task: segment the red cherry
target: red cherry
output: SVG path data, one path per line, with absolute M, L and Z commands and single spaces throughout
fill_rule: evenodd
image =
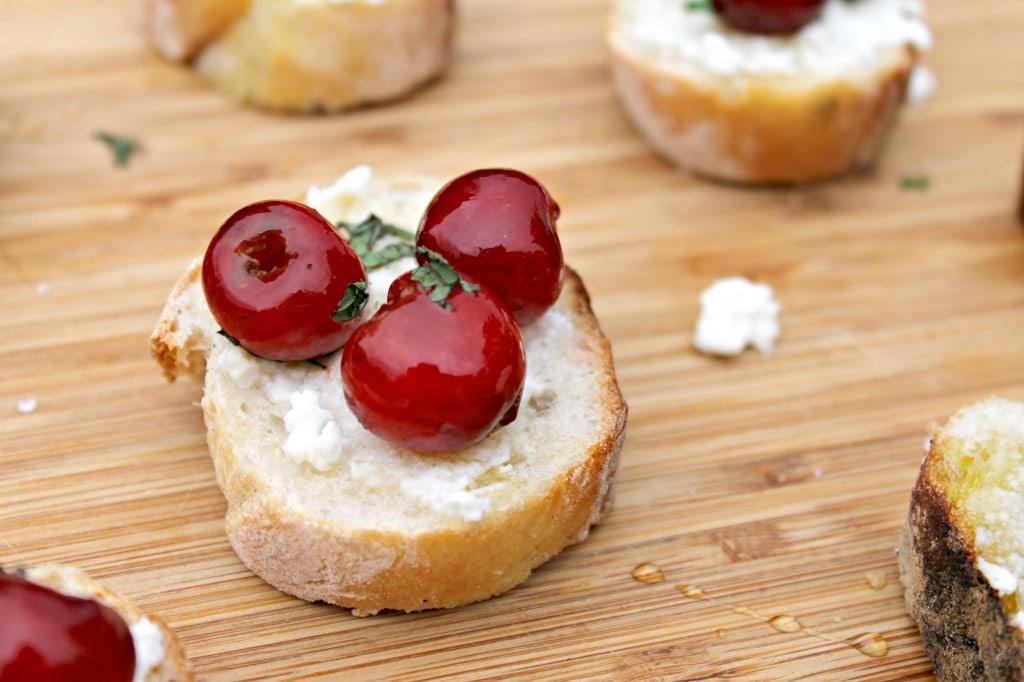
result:
M 460 176 L 444 186 L 432 200 L 422 217 L 416 243 L 443 256 L 454 269 L 489 287 L 505 301 L 522 327 L 529 324 L 541 316 L 558 298 L 562 286 L 563 258 L 555 223 L 560 213 L 559 206 L 536 180 L 520 171 L 500 169 L 482 169 Z
M 714 9 L 725 22 L 742 31 L 761 34 L 784 34 L 794 32 L 817 18 L 821 12 L 826 0 L 712 0 Z
M 129 682 L 133 679 L 136 662 L 134 646 L 128 626 L 114 610 L 93 600 L 67 596 L 12 574 L 0 574 L 0 682 Z
M 427 289 L 407 273 L 392 282 L 385 305 L 353 334 L 343 351 L 341 366 L 344 394 L 350 408 L 366 429 L 387 440 L 420 452 L 445 452 L 457 450 L 482 440 L 495 428 L 515 419 L 525 380 L 526 362 L 524 348 L 518 326 L 506 305 L 484 285 L 472 293 L 454 286 L 445 307 L 431 299 Z
M 211 312 L 226 334 L 255 355 L 281 361 L 309 359 L 329 353 L 341 347 L 359 324 L 362 306 L 365 301 L 366 271 L 359 257 L 331 224 L 313 209 L 298 203 L 286 201 L 261 201 L 244 207 L 230 216 L 213 238 L 205 254 L 202 271 L 203 286 Z M 338 310 L 343 298 L 353 306 Z

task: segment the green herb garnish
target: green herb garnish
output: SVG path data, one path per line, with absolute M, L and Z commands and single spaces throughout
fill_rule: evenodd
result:
M 352 320 L 359 316 L 369 297 L 367 290 L 367 281 L 357 281 L 348 285 L 338 306 L 331 318 L 338 322 L 343 323 Z
M 360 223 L 337 222 L 336 227 L 343 232 L 352 247 L 368 269 L 375 269 L 415 253 L 412 244 L 416 236 L 407 230 L 382 221 L 378 216 L 371 214 Z M 400 241 L 377 249 L 377 244 L 380 239 L 387 236 L 397 237 Z
M 427 262 L 420 265 L 411 271 L 412 279 L 422 285 L 428 292 L 430 299 L 442 307 L 448 309 L 453 308 L 447 300 L 456 286 L 468 293 L 476 292 L 480 289 L 479 285 L 467 281 L 453 269 L 441 255 L 424 247 L 416 247 L 416 254 L 427 257 Z
M 122 167 L 127 166 L 132 156 L 137 152 L 141 152 L 143 148 L 140 142 L 134 138 L 115 134 L 103 131 L 98 131 L 92 134 L 94 138 L 104 143 L 111 151 L 113 155 L 115 166 Z
M 905 175 L 901 178 L 900 185 L 901 189 L 923 191 L 929 189 L 931 185 L 931 176 L 924 174 L 918 175 Z
M 236 338 L 232 336 L 222 329 L 220 329 L 216 332 L 220 335 L 225 338 L 235 346 L 240 346 L 239 342 Z
M 699 11 L 714 12 L 714 8 L 711 0 L 687 0 L 684 4 L 684 9 L 687 11 Z

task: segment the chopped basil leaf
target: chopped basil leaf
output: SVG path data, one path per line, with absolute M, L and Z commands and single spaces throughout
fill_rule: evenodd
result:
M 352 282 L 347 288 L 332 318 L 339 323 L 347 322 L 359 316 L 369 297 L 367 293 L 367 282 L 363 281 Z
M 921 191 L 929 189 L 931 185 L 931 176 L 924 174 L 918 175 L 905 175 L 901 178 L 900 185 L 902 189 L 913 190 L 921 190 Z
M 337 229 L 344 231 L 350 244 L 359 256 L 365 260 L 367 256 L 373 252 L 379 239 L 386 236 L 393 236 L 406 242 L 412 242 L 415 238 L 414 234 L 400 227 L 384 222 L 377 216 L 371 213 L 367 218 L 358 223 L 352 223 L 340 221 L 335 224 Z
M 115 165 L 119 167 L 127 166 L 132 156 L 136 153 L 142 151 L 142 144 L 136 139 L 131 137 L 119 135 L 103 131 L 98 131 L 93 134 L 94 138 L 104 143 L 111 151 L 113 155 Z
M 235 346 L 240 346 L 239 341 L 235 338 L 222 329 L 219 329 L 217 333 L 225 338 L 229 341 Z
M 455 271 L 441 255 L 424 247 L 418 247 L 415 252 L 426 257 L 428 261 L 413 269 L 411 275 L 412 279 L 422 285 L 428 292 L 430 299 L 448 310 L 453 306 L 447 300 L 456 286 L 460 286 L 465 292 L 471 293 L 479 290 L 479 285 L 466 281 Z

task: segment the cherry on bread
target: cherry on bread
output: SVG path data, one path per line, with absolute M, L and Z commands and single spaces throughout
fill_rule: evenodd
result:
M 275 360 L 304 360 L 327 354 L 341 347 L 358 326 L 366 296 L 366 271 L 360 258 L 336 229 L 314 210 L 297 202 L 271 200 L 253 203 L 233 213 L 212 238 L 204 257 L 202 276 L 204 291 L 211 310 L 225 334 L 256 355 Z
M 43 564 L 0 572 L 0 679 L 4 682 L 130 682 L 189 682 L 193 679 L 180 645 L 172 632 L 159 619 L 145 615 L 123 597 L 96 583 L 83 571 L 67 565 Z
M 489 286 L 505 300 L 520 325 L 528 325 L 540 317 L 557 299 L 562 286 L 563 256 L 555 225 L 561 209 L 544 187 L 535 179 L 520 171 L 509 169 L 481 169 L 464 174 L 448 182 L 434 197 L 424 212 L 417 235 L 417 244 L 445 257 L 453 268 Z M 427 259 L 419 255 L 420 263 Z
M 280 362 L 257 357 L 224 338 L 203 294 L 198 258 L 175 284 L 151 339 L 153 353 L 170 379 L 188 373 L 203 380 L 202 406 L 216 479 L 228 503 L 224 529 L 236 553 L 251 570 L 279 590 L 312 601 L 322 600 L 366 616 L 387 609 L 407 611 L 453 607 L 496 596 L 523 582 L 534 568 L 587 535 L 609 509 L 628 412 L 616 380 L 610 345 L 595 319 L 584 284 L 574 270 L 562 265 L 558 297 L 528 325 L 518 323 L 500 292 L 449 265 L 446 258 L 417 243 L 414 231 L 442 184 L 427 177 L 380 179 L 361 166 L 326 188 L 311 188 L 305 202 L 339 228 L 367 267 L 366 319 L 342 349 L 308 362 Z M 399 433 L 389 434 L 359 410 L 368 400 L 360 391 L 372 392 L 390 427 L 399 422 Z M 532 191 L 525 215 L 553 222 L 558 210 Z M 395 368 L 424 373 L 408 386 L 400 386 L 382 371 Z M 409 398 L 428 399 L 426 425 L 413 421 L 420 409 L 398 404 Z M 457 337 L 464 336 L 448 356 L 423 358 Z M 480 238 L 492 240 L 482 220 Z M 466 367 L 474 377 L 456 376 Z
M 364 427 L 383 438 L 418 452 L 452 452 L 479 442 L 495 429 L 509 424 L 516 418 L 526 375 L 526 356 L 520 331 L 507 306 L 488 287 L 466 281 L 460 274 L 451 276 L 459 281 L 438 300 L 412 270 L 398 278 L 391 285 L 386 303 L 356 331 L 343 351 L 341 373 L 346 402 Z
M 877 161 L 906 98 L 910 74 L 932 42 L 919 0 L 715 0 L 711 2 L 680 2 L 676 0 L 614 0 L 606 27 L 605 40 L 615 91 L 624 112 L 645 141 L 666 160 L 701 177 L 733 183 L 761 185 L 785 185 L 816 182 L 871 168 Z

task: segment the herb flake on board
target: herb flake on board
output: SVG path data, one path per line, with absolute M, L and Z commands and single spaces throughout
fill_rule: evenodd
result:
M 907 174 L 901 177 L 900 184 L 901 189 L 923 191 L 929 189 L 932 183 L 931 175 L 923 174 Z
M 124 167 L 128 165 L 132 157 L 143 150 L 142 144 L 135 138 L 128 136 L 120 135 L 104 131 L 97 131 L 93 133 L 93 138 L 103 142 L 110 150 L 113 155 L 114 164 L 118 167 Z

